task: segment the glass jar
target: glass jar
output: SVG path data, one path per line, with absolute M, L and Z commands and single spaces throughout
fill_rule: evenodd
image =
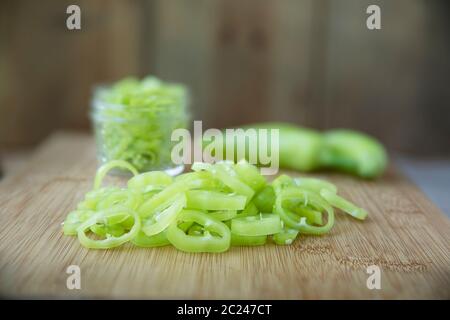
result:
M 184 170 L 184 165 L 174 165 L 171 159 L 171 152 L 175 142 L 171 142 L 171 133 L 178 128 L 187 128 L 189 119 L 188 110 L 188 90 L 183 86 L 164 83 L 155 78 L 147 78 L 140 82 L 134 79 L 126 79 L 112 86 L 103 86 L 95 88 L 91 105 L 91 118 L 93 125 L 97 148 L 98 161 L 102 164 L 112 160 L 124 160 L 129 162 L 140 172 L 161 170 L 173 175 L 180 174 Z

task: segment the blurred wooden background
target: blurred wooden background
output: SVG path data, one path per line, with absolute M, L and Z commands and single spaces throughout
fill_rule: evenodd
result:
M 1 0 L 0 5 L 0 150 L 36 144 L 56 129 L 65 128 L 88 130 L 90 126 L 87 115 L 92 86 L 97 83 L 114 81 L 128 75 L 143 76 L 150 73 L 167 80 L 184 82 L 191 88 L 193 97 L 192 109 L 195 119 L 202 119 L 207 127 L 223 127 L 264 120 L 286 120 L 317 128 L 348 127 L 363 130 L 376 136 L 393 150 L 426 155 L 450 155 L 450 92 L 449 88 L 450 60 L 448 5 L 446 1 L 404 0 L 387 1 L 365 0 L 195 0 L 115 1 Z M 66 30 L 66 6 L 78 3 L 82 12 L 82 31 Z M 378 4 L 381 8 L 382 30 L 372 31 L 366 29 L 366 9 L 369 4 Z

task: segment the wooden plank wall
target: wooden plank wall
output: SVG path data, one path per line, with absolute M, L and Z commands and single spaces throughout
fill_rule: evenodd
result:
M 372 133 L 394 150 L 422 154 L 450 154 L 450 93 L 447 89 L 450 62 L 447 58 L 450 51 L 445 30 L 448 23 L 442 13 L 448 6 L 444 1 L 398 0 L 394 1 L 366 0 L 279 0 L 197 0 L 193 1 L 171 0 L 76 1 L 82 8 L 82 32 L 70 32 L 65 29 L 65 8 L 71 1 L 40 1 L 39 6 L 32 0 L 7 1 L 0 2 L 0 113 L 0 147 L 37 143 L 56 128 L 64 127 L 85 129 L 89 127 L 87 115 L 92 84 L 114 80 L 130 74 L 141 75 L 152 73 L 165 79 L 187 83 L 192 91 L 194 119 L 203 119 L 205 126 L 222 127 L 263 120 L 287 120 L 322 129 L 340 126 L 351 127 Z M 365 27 L 366 9 L 369 4 L 379 4 L 382 9 L 382 31 L 370 31 Z
M 6 145 L 29 144 L 37 143 L 57 127 L 88 128 L 89 124 L 87 116 L 92 85 L 99 82 L 111 81 L 130 73 L 137 73 L 139 69 L 140 33 L 140 9 L 137 3 L 130 1 L 76 1 L 82 9 L 82 31 L 67 31 L 65 22 L 67 6 L 73 1 L 40 1 L 38 6 L 36 1 L 7 1 L 0 2 L 0 8 L 3 24 L 1 40 L 1 63 L 3 67 L 1 71 L 0 112 L 0 144 Z

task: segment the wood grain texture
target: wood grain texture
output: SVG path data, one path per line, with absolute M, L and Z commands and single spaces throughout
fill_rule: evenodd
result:
M 323 237 L 303 236 L 291 246 L 274 246 L 233 248 L 224 254 L 187 254 L 170 247 L 151 249 L 142 249 L 127 245 L 113 250 L 99 251 L 84 249 L 75 238 L 63 236 L 60 224 L 68 213 L 91 187 L 92 179 L 96 169 L 95 150 L 91 136 L 60 133 L 51 137 L 19 172 L 0 183 L 0 295 L 10 297 L 129 298 L 270 298 L 305 299 L 328 298 L 384 299 L 411 298 L 450 298 L 450 222 L 417 188 L 392 169 L 377 182 L 363 181 L 337 174 L 317 174 L 336 183 L 344 196 L 368 209 L 370 216 L 366 221 L 360 222 L 338 213 L 337 222 L 331 233 Z M 82 290 L 67 290 L 66 285 L 66 267 L 75 264 L 81 267 Z M 381 290 L 369 290 L 366 286 L 366 267 L 374 264 L 381 268 Z

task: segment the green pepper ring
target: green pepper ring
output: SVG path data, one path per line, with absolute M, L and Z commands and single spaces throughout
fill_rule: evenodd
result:
M 326 203 L 327 202 L 305 190 L 302 190 L 296 187 L 290 187 L 281 191 L 277 196 L 275 206 L 275 212 L 280 215 L 281 218 L 285 223 L 289 227 L 300 231 L 301 233 L 319 235 L 328 232 L 334 224 L 334 211 L 332 207 Z M 328 220 L 326 224 L 322 226 L 313 226 L 308 224 L 305 217 L 301 218 L 300 222 L 294 220 L 292 216 L 287 213 L 287 209 L 283 208 L 282 201 L 290 198 L 294 198 L 301 199 L 305 204 L 310 203 L 317 207 L 319 207 L 328 212 Z
M 226 225 L 202 212 L 190 210 L 182 210 L 176 220 L 168 227 L 166 235 L 169 241 L 179 250 L 187 252 L 223 252 L 228 250 L 230 246 L 230 242 L 231 238 L 230 231 Z M 207 230 L 206 235 L 200 236 L 196 236 L 188 235 L 177 226 L 181 222 L 194 222 L 202 226 Z M 220 238 L 210 234 L 209 231 L 219 234 Z
M 141 227 L 141 224 L 139 216 L 135 211 L 129 208 L 121 206 L 117 206 L 110 209 L 101 211 L 97 213 L 93 216 L 84 222 L 79 226 L 77 230 L 78 238 L 81 244 L 87 248 L 98 249 L 106 249 L 119 246 L 133 239 L 138 233 Z M 88 238 L 85 232 L 92 226 L 100 222 L 104 221 L 104 219 L 110 215 L 116 214 L 119 212 L 127 212 L 134 218 L 134 222 L 132 228 L 126 233 L 118 237 L 109 237 L 105 239 L 99 240 L 95 240 Z

